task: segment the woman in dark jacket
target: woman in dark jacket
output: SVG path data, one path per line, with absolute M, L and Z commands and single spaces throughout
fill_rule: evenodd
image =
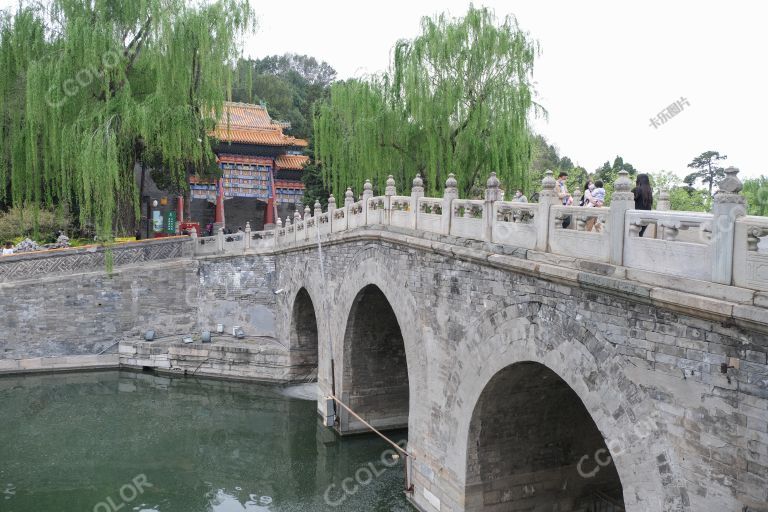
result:
M 653 194 L 648 175 L 646 174 L 638 174 L 636 181 L 636 186 L 632 191 L 634 195 L 635 205 L 635 209 L 640 210 L 652 210 L 653 202 Z M 639 236 L 642 237 L 648 225 L 645 225 L 640 228 Z

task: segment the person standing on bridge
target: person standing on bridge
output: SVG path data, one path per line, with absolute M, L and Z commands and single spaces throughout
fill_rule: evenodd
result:
M 653 202 L 653 194 L 648 175 L 646 174 L 638 174 L 636 181 L 636 186 L 632 191 L 634 195 L 635 205 L 635 209 L 640 210 L 652 210 Z M 639 232 L 639 236 L 642 237 L 648 225 L 643 225 Z
M 567 189 L 566 180 L 568 176 L 567 172 L 561 171 L 556 181 L 556 189 L 558 196 L 561 201 L 563 206 L 573 206 L 573 198 Z M 563 229 L 565 229 L 571 224 L 571 216 L 568 215 L 563 218 L 562 225 Z

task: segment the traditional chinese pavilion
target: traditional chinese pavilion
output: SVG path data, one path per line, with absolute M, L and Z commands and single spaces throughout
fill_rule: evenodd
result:
M 194 179 L 190 179 L 191 197 L 190 214 L 204 229 L 207 224 L 222 225 L 234 230 L 250 222 L 253 230 L 263 229 L 264 225 L 274 223 L 277 216 L 283 218 L 292 214 L 296 207 L 303 202 L 304 186 L 301 178 L 303 169 L 310 159 L 303 153 L 307 146 L 307 141 L 284 134 L 291 125 L 272 120 L 264 106 L 252 104 L 228 102 L 225 106 L 224 115 L 211 135 L 219 142 L 213 147 L 223 176 L 215 183 L 204 183 Z

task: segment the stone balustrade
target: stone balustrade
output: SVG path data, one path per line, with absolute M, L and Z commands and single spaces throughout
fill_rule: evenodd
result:
M 495 174 L 489 177 L 485 200 L 458 199 L 455 177 L 449 176 L 443 198 L 423 197 L 423 181 L 417 175 L 410 196 L 397 195 L 394 180 L 390 175 L 385 196 L 373 196 L 370 181 L 365 183 L 363 196 L 355 202 L 351 188 L 347 190 L 343 207 L 337 207 L 334 197 L 329 198 L 329 207 L 324 213 L 317 202 L 312 216 L 306 207 L 303 217 L 298 213 L 283 222 L 279 218 L 275 230 L 251 232 L 248 225 L 245 233 L 198 238 L 194 245 L 196 255 L 239 254 L 250 251 L 267 250 L 293 243 L 317 240 L 318 229 L 321 236 L 366 226 L 384 225 L 501 244 L 676 276 L 760 289 L 768 288 L 768 242 L 760 241 L 768 235 L 768 218 L 744 216 L 743 202 L 738 194 L 740 183 L 723 193 L 734 208 L 719 216 L 706 213 L 634 210 L 627 173 L 619 173 L 611 208 L 589 208 L 560 205 L 554 190 L 554 178 L 548 170 L 542 183 L 539 203 L 523 203 L 498 200 L 501 196 Z M 722 255 L 733 267 L 724 273 L 733 277 L 723 283 L 723 269 L 715 263 Z M 733 179 L 738 171 L 728 169 Z
M 394 179 L 390 176 L 384 196 L 373 196 L 370 180 L 365 183 L 363 195 L 355 202 L 351 188 L 347 190 L 343 206 L 337 207 L 334 197 L 330 197 L 328 210 L 322 211 L 317 202 L 312 216 L 306 207 L 303 217 L 298 214 L 284 223 L 279 220 L 274 230 L 241 234 L 201 238 L 194 244 L 196 255 L 219 254 L 242 254 L 249 251 L 271 250 L 286 245 L 317 240 L 318 228 L 321 238 L 335 233 L 368 226 L 384 225 L 475 240 L 485 241 L 645 271 L 760 290 L 768 287 L 768 218 L 744 216 L 744 203 L 735 169 L 728 169 L 730 182 L 722 184 L 714 202 L 727 206 L 716 213 L 635 210 L 627 173 L 620 173 L 610 207 L 590 208 L 561 205 L 554 191 L 555 181 L 549 170 L 543 178 L 539 204 L 502 201 L 495 173 L 489 178 L 484 200 L 458 199 L 455 177 L 449 176 L 443 198 L 423 197 L 423 181 L 417 175 L 410 196 L 397 195 Z M 724 269 L 723 260 L 731 266 Z
M 711 248 L 713 244 L 711 230 L 712 215 L 704 213 L 661 211 L 644 211 L 632 210 L 627 213 L 627 220 L 624 227 L 624 266 L 650 271 L 674 273 L 679 276 L 707 281 L 711 279 Z M 640 238 L 639 233 L 644 226 L 646 228 L 644 236 Z
M 736 220 L 734 243 L 733 272 L 733 284 L 741 287 L 762 290 L 768 290 L 768 217 L 744 216 Z
M 284 220 L 278 219 L 274 230 L 252 231 L 249 223 L 243 232 L 226 234 L 220 229 L 216 236 L 199 237 L 193 232 L 190 243 L 183 238 L 122 245 L 113 249 L 115 265 L 185 256 L 191 253 L 195 256 L 236 255 L 273 250 L 286 245 L 316 241 L 331 234 L 371 226 L 383 225 L 474 240 L 484 241 L 643 271 L 758 290 L 768 289 L 768 218 L 747 216 L 736 169 L 730 168 L 716 195 L 714 213 L 635 210 L 627 174 L 620 173 L 610 207 L 588 208 L 561 205 L 554 190 L 555 182 L 551 172 L 545 173 L 538 203 L 504 202 L 495 174 L 489 178 L 484 199 L 458 199 L 455 177 L 450 175 L 442 198 L 425 197 L 421 176 L 415 177 L 410 196 L 397 195 L 394 179 L 390 175 L 384 196 L 374 196 L 370 180 L 364 184 L 363 193 L 356 202 L 351 188 L 346 191 L 343 205 L 337 206 L 335 198 L 330 197 L 327 210 L 323 212 L 319 203 Z M 0 258 L 0 281 L 17 280 L 60 271 L 86 270 L 104 267 L 104 249 L 73 249 L 12 256 Z M 191 252 L 181 246 L 192 246 Z

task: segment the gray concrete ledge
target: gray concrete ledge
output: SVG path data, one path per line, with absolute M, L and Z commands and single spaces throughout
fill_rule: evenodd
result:
M 40 372 L 53 372 L 110 369 L 119 369 L 119 354 L 103 354 L 101 355 L 72 355 L 57 357 L 42 357 L 23 359 L 0 359 L 0 375 L 11 374 L 24 374 Z

